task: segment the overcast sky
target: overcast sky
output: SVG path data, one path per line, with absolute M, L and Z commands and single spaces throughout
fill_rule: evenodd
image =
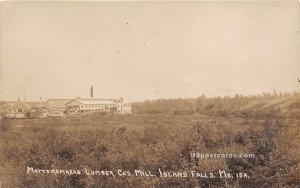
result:
M 300 75 L 300 33 L 299 4 L 297 0 L 286 2 L 257 1 L 237 2 L 137 2 L 1 2 L 0 100 L 15 100 L 19 91 L 21 98 L 25 92 L 28 100 L 34 100 L 52 98 L 64 98 L 85 97 L 89 96 L 90 85 L 94 85 L 95 97 L 123 97 L 130 101 L 139 101 L 147 99 L 186 97 L 196 97 L 202 94 L 209 96 L 231 94 L 257 94 L 275 89 L 279 91 L 300 91 L 300 83 L 296 83 Z

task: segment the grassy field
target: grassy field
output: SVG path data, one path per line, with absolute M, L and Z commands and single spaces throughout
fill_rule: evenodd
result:
M 299 161 L 299 146 L 300 104 L 299 95 L 280 97 L 242 97 L 207 99 L 203 97 L 196 99 L 180 99 L 149 101 L 133 104 L 134 113 L 129 115 L 102 115 L 84 114 L 77 116 L 61 118 L 10 120 L 0 120 L 0 156 L 1 174 L 0 178 L 2 187 L 140 187 L 263 187 L 295 187 L 300 184 Z M 248 174 L 250 178 L 217 178 L 192 177 L 190 173 L 187 177 L 160 177 L 158 170 L 174 172 L 210 172 L 217 173 L 221 169 L 234 174 L 240 172 Z M 78 169 L 83 172 L 83 169 L 113 171 L 116 176 L 97 175 L 93 176 L 84 174 L 78 175 L 31 173 L 27 173 L 27 166 L 36 169 L 63 169 L 67 170 Z M 190 152 L 209 153 L 254 153 L 256 158 L 240 159 L 192 159 Z M 157 177 L 136 176 L 120 176 L 116 173 L 120 169 L 134 174 L 135 170 L 151 171 Z

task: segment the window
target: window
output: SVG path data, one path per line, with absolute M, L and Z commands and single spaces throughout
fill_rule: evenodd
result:
M 22 112 L 22 109 L 18 109 L 18 112 Z

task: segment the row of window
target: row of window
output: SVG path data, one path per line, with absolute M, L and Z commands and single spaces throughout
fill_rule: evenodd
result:
M 90 108 L 104 109 L 116 107 L 118 106 L 115 104 L 102 105 L 98 104 L 94 104 L 92 105 L 82 105 L 81 108 L 91 109 Z
M 85 101 L 108 101 L 117 102 L 120 100 L 114 99 L 110 99 L 96 98 L 82 98 L 78 100 Z

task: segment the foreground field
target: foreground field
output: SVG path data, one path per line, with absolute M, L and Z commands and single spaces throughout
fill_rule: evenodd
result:
M 232 108 L 225 113 L 218 108 L 207 108 L 202 104 L 202 108 L 194 112 L 178 109 L 171 112 L 158 112 L 154 109 L 158 104 L 151 103 L 152 107 L 137 104 L 135 113 L 130 115 L 85 115 L 62 118 L 12 120 L 1 120 L 0 144 L 1 186 L 6 187 L 293 187 L 300 185 L 299 162 L 299 119 L 296 112 L 293 116 L 287 110 L 295 111 L 298 107 L 298 99 L 292 103 L 275 110 L 266 106 L 252 110 L 251 101 L 236 108 Z M 255 158 L 245 158 L 237 159 L 231 158 L 221 159 L 211 158 L 207 159 L 191 158 L 191 152 L 208 153 L 218 153 L 255 154 Z M 83 174 L 74 174 L 36 173 L 34 169 L 47 170 L 80 170 Z M 232 173 L 235 177 L 218 176 L 219 170 Z M 139 170 L 153 173 L 152 177 L 141 173 L 135 176 L 135 170 Z M 179 172 L 188 172 L 188 177 L 175 177 Z M 193 177 L 191 171 L 202 173 L 202 177 Z M 205 177 L 204 173 L 216 173 L 214 178 Z M 158 169 L 164 172 L 171 172 L 165 177 L 161 177 Z M 103 174 L 91 175 L 93 171 L 108 172 Z M 143 110 L 152 108 L 152 113 L 147 113 Z M 242 177 L 236 177 L 236 173 L 243 173 Z M 218 106 L 227 109 L 225 103 Z M 109 175 L 110 170 L 115 176 Z

